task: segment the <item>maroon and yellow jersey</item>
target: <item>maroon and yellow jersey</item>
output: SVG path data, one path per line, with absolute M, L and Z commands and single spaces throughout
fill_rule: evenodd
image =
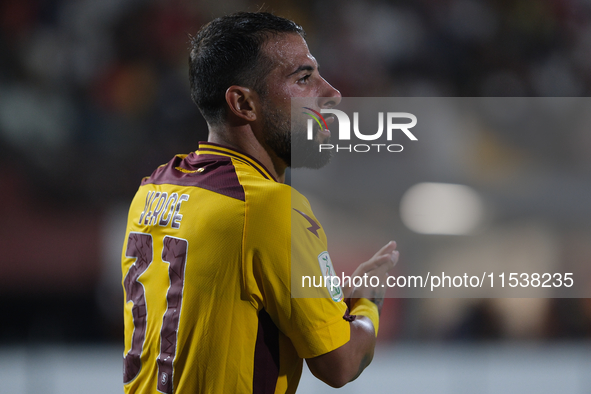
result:
M 347 306 L 338 298 L 332 300 L 327 289 L 325 298 L 291 298 L 292 248 L 299 259 L 309 263 L 309 268 L 299 268 L 311 275 L 323 275 L 319 261 L 327 257 L 326 236 L 314 216 L 307 200 L 292 188 L 276 181 L 261 164 L 249 156 L 212 143 L 201 143 L 198 152 L 177 156 L 143 180 L 130 208 L 122 259 L 124 298 L 125 339 L 123 380 L 126 393 L 220 393 L 294 393 L 301 375 L 302 359 L 318 356 L 340 347 L 350 339 L 349 323 L 343 319 Z

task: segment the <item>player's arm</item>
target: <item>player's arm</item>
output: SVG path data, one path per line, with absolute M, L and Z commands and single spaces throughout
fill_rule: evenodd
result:
M 375 331 L 372 323 L 369 318 L 363 316 L 359 316 L 350 325 L 350 340 L 344 345 L 326 354 L 312 358 L 306 359 L 307 364 L 313 375 L 327 384 L 333 387 L 338 388 L 355 379 L 369 364 L 373 358 L 375 343 Z
M 333 387 L 340 387 L 357 378 L 373 359 L 379 316 L 386 288 L 379 287 L 373 288 L 364 288 L 346 289 L 350 297 L 348 301 L 351 315 L 357 316 L 350 324 L 350 340 L 342 346 L 328 353 L 312 358 L 306 359 L 310 371 L 319 379 Z M 382 284 L 387 272 L 396 264 L 399 255 L 394 242 L 390 242 L 381 249 L 369 260 L 358 267 L 352 276 L 367 276 L 379 276 Z

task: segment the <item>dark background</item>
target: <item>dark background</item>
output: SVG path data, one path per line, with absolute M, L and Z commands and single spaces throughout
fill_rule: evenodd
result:
M 122 242 L 121 226 L 129 203 L 142 177 L 177 153 L 195 151 L 199 141 L 207 138 L 206 124 L 189 97 L 187 61 L 190 35 L 211 18 L 238 10 L 258 11 L 260 3 L 249 1 L 202 2 L 141 0 L 129 1 L 4 0 L 0 2 L 0 292 L 0 344 L 73 343 L 122 343 L 122 296 L 119 258 Z M 323 76 L 348 97 L 429 96 L 588 96 L 591 89 L 591 3 L 580 0 L 422 0 L 414 1 L 267 1 L 261 8 L 295 20 L 306 28 L 311 51 L 320 62 Z M 380 333 L 383 341 L 422 340 L 456 341 L 585 339 L 591 335 L 591 304 L 583 299 L 545 299 L 540 301 L 474 300 L 453 306 L 446 322 L 416 329 L 433 307 L 414 300 L 393 300 Z M 483 151 L 489 153 L 489 164 L 507 172 L 519 163 L 528 162 L 560 181 L 567 175 L 587 179 L 591 165 L 591 133 L 507 133 L 491 130 Z M 588 220 L 563 223 L 557 243 L 562 257 L 591 262 Z M 515 321 L 528 317 L 519 311 L 530 311 L 535 315 L 525 328 L 514 329 Z

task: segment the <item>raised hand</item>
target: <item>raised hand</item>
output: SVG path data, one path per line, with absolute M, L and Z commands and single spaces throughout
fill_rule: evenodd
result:
M 344 289 L 348 299 L 365 298 L 369 299 L 378 305 L 378 308 L 381 312 L 381 308 L 387 287 L 386 280 L 388 271 L 396 265 L 399 257 L 399 253 L 396 249 L 397 245 L 395 241 L 390 241 L 377 252 L 367 261 L 359 265 L 351 276 L 352 282 L 352 286 Z M 362 286 L 357 286 L 360 282 Z M 355 279 L 355 277 L 364 279 Z

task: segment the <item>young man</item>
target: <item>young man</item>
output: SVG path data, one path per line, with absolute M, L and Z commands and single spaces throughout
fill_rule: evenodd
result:
M 329 160 L 318 153 L 318 144 L 329 139 L 330 131 L 318 129 L 312 142 L 303 137 L 305 130 L 291 132 L 290 109 L 291 97 L 309 97 L 314 110 L 336 106 L 341 94 L 320 76 L 317 63 L 308 50 L 301 27 L 291 21 L 266 13 L 239 13 L 214 20 L 202 28 L 193 42 L 190 60 L 192 96 L 209 125 L 209 139 L 190 155 L 179 155 L 144 179 L 131 205 L 122 262 L 125 310 L 124 386 L 127 393 L 295 393 L 305 358 L 314 376 L 337 388 L 356 378 L 372 359 L 383 289 L 355 289 L 347 303 L 327 290 L 324 298 L 291 298 L 292 267 L 312 275 L 322 275 L 321 263 L 329 264 L 325 235 L 305 198 L 283 182 L 288 165 L 320 167 Z M 394 241 L 389 243 L 367 262 L 360 265 L 354 274 L 384 276 L 399 258 Z M 296 155 L 292 164 L 292 148 L 307 153 Z

